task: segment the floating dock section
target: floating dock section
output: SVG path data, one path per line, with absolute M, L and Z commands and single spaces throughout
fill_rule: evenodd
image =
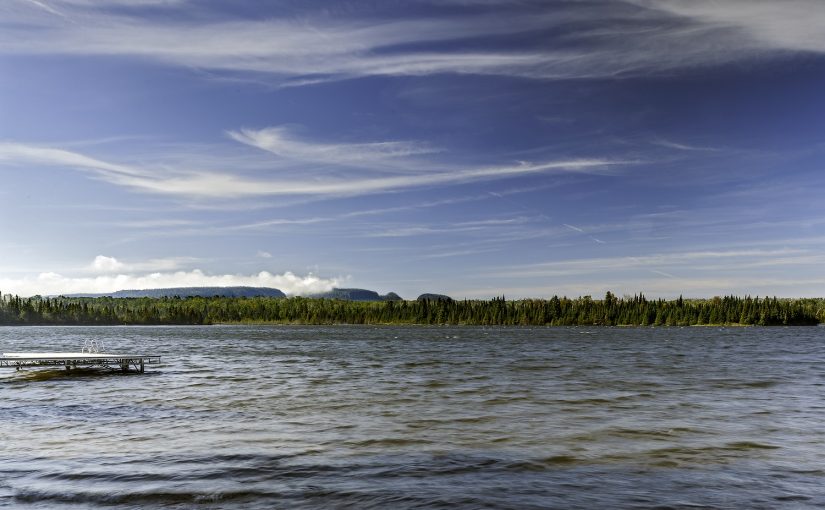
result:
M 18 370 L 27 367 L 64 366 L 66 370 L 84 367 L 101 367 L 113 369 L 119 369 L 124 373 L 128 373 L 133 367 L 135 372 L 144 373 L 146 365 L 160 365 L 161 357 L 156 355 L 110 354 L 105 353 L 77 352 L 19 352 L 17 353 L 3 353 L 0 357 L 0 368 L 6 367 Z

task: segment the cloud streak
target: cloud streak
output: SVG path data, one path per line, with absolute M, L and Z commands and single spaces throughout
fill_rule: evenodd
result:
M 665 268 L 671 268 L 683 271 L 696 271 L 705 273 L 707 269 L 731 272 L 743 267 L 785 266 L 789 264 L 811 264 L 825 262 L 825 257 L 817 256 L 812 259 L 807 250 L 783 248 L 775 250 L 756 249 L 665 253 L 651 255 L 595 258 L 553 261 L 524 266 L 495 274 L 501 278 L 559 277 L 617 271 L 627 271 L 643 269 L 648 271 L 655 270 L 661 271 Z M 710 261 L 725 261 L 725 263 L 714 267 L 703 267 Z
M 409 165 L 411 157 L 435 153 L 440 151 L 421 143 L 406 141 L 392 141 L 342 144 L 322 143 L 299 140 L 292 136 L 285 127 L 271 127 L 259 130 L 249 129 L 231 130 L 226 133 L 230 138 L 243 144 L 260 149 L 286 159 L 299 161 L 361 167 L 378 167 L 383 169 L 389 166 L 395 166 L 400 160 L 402 164 Z
M 448 15 L 436 11 L 410 19 L 382 18 L 379 11 L 368 19 L 312 16 L 297 20 L 275 17 L 265 21 L 237 20 L 218 22 L 191 21 L 198 16 L 167 19 L 162 22 L 137 16 L 111 15 L 84 2 L 61 3 L 61 13 L 79 11 L 78 22 L 68 23 L 44 9 L 55 10 L 42 2 L 29 0 L 28 4 L 44 17 L 29 13 L 0 32 L 0 53 L 19 55 L 49 55 L 120 56 L 154 61 L 162 64 L 233 73 L 265 73 L 281 84 L 304 85 L 333 80 L 371 76 L 409 76 L 447 73 L 514 76 L 533 79 L 606 78 L 670 73 L 690 67 L 713 65 L 796 52 L 825 53 L 825 4 L 817 0 L 734 0 L 722 1 L 628 0 L 596 3 L 582 2 L 548 2 L 540 8 L 520 8 L 514 3 L 498 5 L 494 14 L 480 14 L 474 8 Z M 478 44 L 478 40 L 504 40 L 507 44 Z
M 676 0 L 630 0 L 631 2 L 644 7 L 691 19 L 694 23 L 740 31 L 739 35 L 743 40 L 748 39 L 756 45 L 765 49 L 812 52 L 820 53 L 825 52 L 825 32 L 821 29 L 825 21 L 825 4 L 817 0 L 787 0 L 780 2 L 769 0 L 727 0 L 723 2 L 712 0 L 694 0 L 687 2 Z
M 436 153 L 440 151 L 421 142 L 395 141 L 360 143 L 321 143 L 296 139 L 286 127 L 276 126 L 262 129 L 244 129 L 227 131 L 227 135 L 234 141 L 268 152 L 286 160 L 363 168 L 377 168 L 383 170 L 400 167 L 409 168 L 413 163 L 413 157 Z
M 33 164 L 76 169 L 113 184 L 144 192 L 187 197 L 211 197 L 236 198 L 250 196 L 284 196 L 289 195 L 344 196 L 364 195 L 411 188 L 459 184 L 476 181 L 494 180 L 526 175 L 565 172 L 588 172 L 597 171 L 627 162 L 588 158 L 536 163 L 520 162 L 516 164 L 484 167 L 469 167 L 426 173 L 373 177 L 361 175 L 347 178 L 255 178 L 223 171 L 174 170 L 167 168 L 156 170 L 108 162 L 71 151 L 4 141 L 0 145 L 0 164 L 15 165 Z

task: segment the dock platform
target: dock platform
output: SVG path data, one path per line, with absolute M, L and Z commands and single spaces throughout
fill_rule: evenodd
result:
M 161 355 L 116 354 L 85 352 L 13 352 L 11 353 L 3 353 L 0 357 L 0 368 L 14 368 L 18 370 L 27 367 L 64 366 L 67 370 L 84 367 L 99 367 L 119 369 L 124 373 L 129 372 L 133 367 L 135 372 L 144 373 L 146 365 L 159 365 L 161 361 Z

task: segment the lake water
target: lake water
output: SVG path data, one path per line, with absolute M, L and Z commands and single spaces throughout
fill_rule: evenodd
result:
M 0 371 L 0 506 L 27 508 L 381 508 L 659 508 L 825 508 L 825 328 L 606 328 L 346 327 L 215 326 L 211 327 L 0 327 L 0 351 L 77 350 L 88 337 L 104 341 L 108 350 L 163 354 L 164 365 L 141 375 L 40 369 Z

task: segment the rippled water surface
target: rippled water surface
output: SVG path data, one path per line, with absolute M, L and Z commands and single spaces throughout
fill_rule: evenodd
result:
M 27 508 L 391 508 L 813 508 L 825 505 L 825 328 L 546 329 L 482 328 L 217 326 L 209 327 L 1 328 L 0 351 L 77 350 L 88 337 L 104 341 L 109 350 L 163 354 L 164 365 L 141 375 L 38 369 L 0 371 L 0 506 Z

